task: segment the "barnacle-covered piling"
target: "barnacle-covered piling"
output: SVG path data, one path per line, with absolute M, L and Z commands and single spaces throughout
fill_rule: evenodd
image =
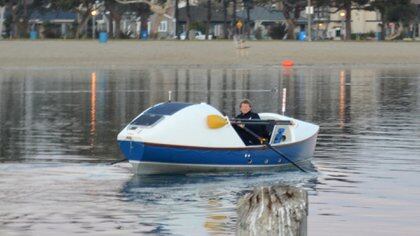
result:
M 254 188 L 253 192 L 247 194 L 239 200 L 238 207 L 237 235 L 270 235 L 293 236 L 307 236 L 307 225 L 308 203 L 307 192 L 303 189 L 291 186 L 278 185 L 276 186 Z

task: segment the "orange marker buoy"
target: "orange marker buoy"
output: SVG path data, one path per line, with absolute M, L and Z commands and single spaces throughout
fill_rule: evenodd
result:
M 290 67 L 294 66 L 294 61 L 292 60 L 285 60 L 282 62 L 282 66 L 286 67 Z

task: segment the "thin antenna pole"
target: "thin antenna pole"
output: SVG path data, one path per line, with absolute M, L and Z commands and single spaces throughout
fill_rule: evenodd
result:
M 282 115 L 286 114 L 285 113 L 286 107 L 286 97 L 287 89 L 285 88 L 283 88 L 282 97 Z

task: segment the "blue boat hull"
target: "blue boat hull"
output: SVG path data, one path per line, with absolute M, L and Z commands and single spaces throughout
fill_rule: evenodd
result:
M 131 141 L 119 141 L 120 148 L 125 156 L 134 167 L 136 173 L 143 174 L 174 173 L 221 171 L 226 171 L 250 169 L 270 169 L 276 167 L 283 167 L 291 165 L 286 159 L 265 146 L 238 148 L 210 148 L 166 145 Z M 272 146 L 285 155 L 294 162 L 302 162 L 307 160 L 312 157 L 315 148 L 317 135 L 313 136 L 299 142 L 288 144 Z

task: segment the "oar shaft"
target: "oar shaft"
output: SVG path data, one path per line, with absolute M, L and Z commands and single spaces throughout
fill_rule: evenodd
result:
M 303 172 L 307 173 L 306 172 L 308 171 L 306 171 L 295 163 L 296 162 L 291 161 L 289 158 L 279 151 L 274 148 L 274 147 L 269 144 L 266 144 L 267 146 L 268 147 L 278 154 L 284 157 L 288 162 L 292 164 L 297 168 Z
M 113 165 L 119 163 L 129 161 L 126 159 L 121 159 L 123 160 L 119 160 L 111 162 L 110 165 Z
M 306 171 L 290 159 L 284 154 L 281 152 L 277 150 L 273 147 L 267 142 L 264 144 L 273 151 L 281 156 L 287 160 L 288 162 L 292 164 L 301 171 L 306 173 L 308 171 Z M 243 129 L 252 135 L 256 138 L 258 139 L 262 139 L 261 137 L 251 130 L 244 126 L 245 127 L 239 126 Z
M 246 124 L 265 125 L 270 125 L 268 124 L 277 125 L 292 125 L 292 121 L 288 120 L 266 120 L 248 119 L 229 119 L 230 123 L 233 124 Z

